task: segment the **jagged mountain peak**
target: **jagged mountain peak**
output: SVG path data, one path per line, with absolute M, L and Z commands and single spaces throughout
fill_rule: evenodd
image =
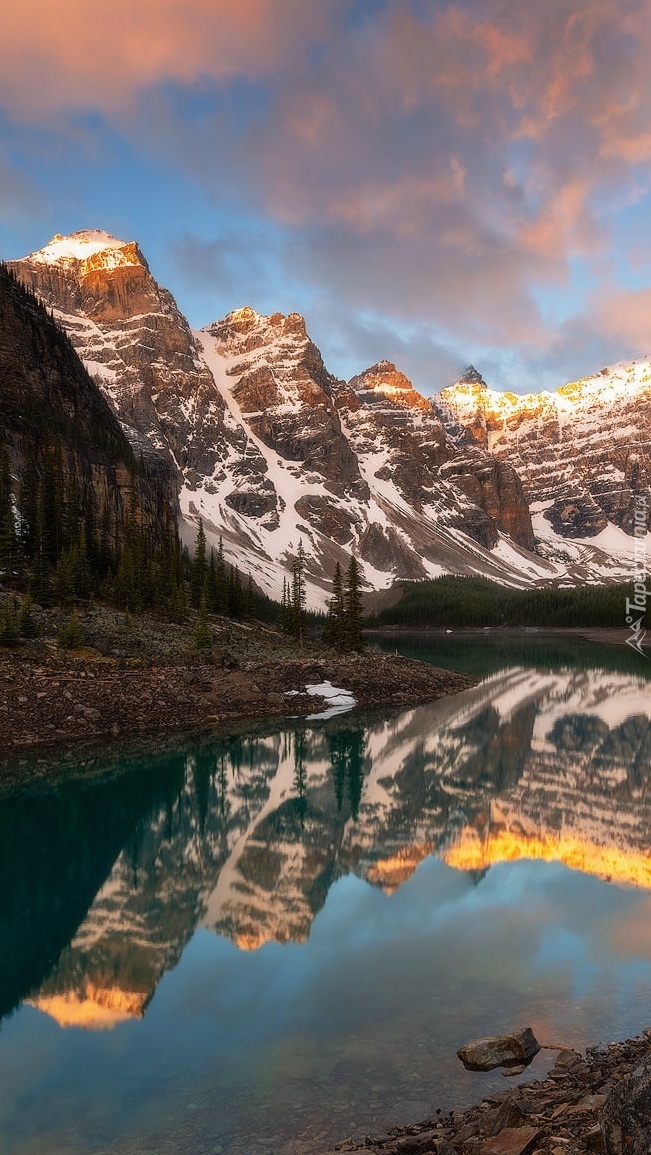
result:
M 417 409 L 431 413 L 430 403 L 416 390 L 408 377 L 396 368 L 395 364 L 387 360 L 382 360 L 351 379 L 348 386 L 358 394 L 370 389 L 375 394 L 381 394 L 393 403 L 402 407 Z
M 481 374 L 471 362 L 467 367 L 462 375 L 459 379 L 458 384 L 465 385 L 472 385 L 479 386 L 485 389 L 487 388 L 487 383 Z
M 247 305 L 230 312 L 223 318 L 206 326 L 203 331 L 216 338 L 223 348 L 234 353 L 247 352 L 259 347 L 288 339 L 292 342 L 305 342 L 309 340 L 304 317 L 299 312 L 293 312 L 286 315 L 280 312 L 269 315 L 259 314 L 252 306 Z
M 651 458 L 645 433 L 651 410 L 651 363 L 646 359 L 622 362 L 548 392 L 518 394 L 458 384 L 439 393 L 432 403 L 452 436 L 458 440 L 461 429 L 469 439 L 517 469 L 534 514 L 534 528 L 540 553 L 551 557 L 558 548 L 558 537 L 580 543 L 590 538 L 598 548 L 616 555 L 624 572 L 631 572 L 632 537 L 637 517 L 641 531 L 648 523 L 647 506 L 651 483 Z M 577 560 L 582 560 L 582 544 L 570 546 Z
M 382 359 L 364 372 L 369 373 L 395 373 L 397 370 L 396 364 L 386 359 Z

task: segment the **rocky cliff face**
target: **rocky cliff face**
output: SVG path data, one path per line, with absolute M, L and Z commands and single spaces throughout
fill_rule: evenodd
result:
M 80 495 L 92 490 L 97 516 L 106 518 L 112 537 L 118 542 L 136 493 L 135 513 L 156 538 L 174 515 L 176 496 L 171 472 L 153 451 L 144 467 L 140 469 L 129 444 L 113 412 L 87 373 L 68 340 L 33 296 L 27 293 L 6 270 L 0 269 L 0 428 L 8 443 L 12 472 L 19 489 L 29 459 L 43 462 L 48 455 L 57 461 L 65 476 L 73 479 Z
M 372 461 L 373 480 L 395 487 L 403 500 L 419 514 L 460 529 L 489 549 L 497 545 L 500 529 L 526 549 L 533 549 L 533 537 L 528 509 L 517 474 L 511 467 L 495 460 L 489 453 L 465 447 L 460 453 L 448 438 L 441 422 L 434 414 L 431 405 L 391 363 L 384 361 L 367 370 L 338 391 L 337 400 L 349 438 L 361 462 Z
M 323 479 L 327 488 L 336 495 L 365 495 L 356 458 L 343 434 L 333 400 L 336 381 L 326 370 L 319 351 L 306 334 L 305 320 L 298 314 L 261 317 L 250 308 L 243 308 L 207 328 L 207 333 L 216 340 L 216 350 L 227 362 L 226 372 L 233 381 L 232 395 L 249 430 L 287 462 L 294 462 Z
M 543 543 L 555 534 L 562 538 L 596 539 L 611 525 L 630 537 L 635 531 L 636 508 L 646 507 L 646 523 L 651 527 L 651 453 L 647 434 L 651 415 L 651 362 L 643 360 L 603 370 L 597 375 L 564 386 L 555 393 L 520 395 L 491 391 L 473 367 L 457 384 L 441 392 L 432 404 L 452 437 L 459 443 L 479 445 L 516 469 L 533 510 L 537 535 Z
M 479 451 L 457 452 L 425 399 L 395 367 L 383 362 L 346 384 L 330 376 L 299 315 L 262 317 L 249 308 L 237 311 L 199 335 L 205 356 L 235 421 L 244 422 L 266 461 L 266 497 L 264 530 L 278 531 L 267 550 L 290 553 L 297 546 L 297 532 L 304 534 L 308 548 L 328 570 L 341 556 L 336 547 L 355 547 L 378 585 L 387 584 L 387 576 L 417 576 L 440 571 L 444 559 L 465 573 L 480 565 L 473 542 L 490 551 L 506 532 L 525 549 L 533 543 L 527 506 L 514 471 Z M 258 516 L 259 475 L 256 467 L 254 492 L 237 496 L 237 511 Z M 226 502 L 233 507 L 233 496 L 226 495 Z

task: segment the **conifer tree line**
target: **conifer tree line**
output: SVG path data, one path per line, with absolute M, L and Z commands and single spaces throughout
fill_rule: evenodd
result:
M 4 439 L 0 443 L 0 586 L 27 593 L 39 605 L 64 604 L 97 596 L 131 612 L 151 608 L 172 613 L 182 592 L 181 548 L 172 514 L 159 525 L 157 537 L 141 523 L 134 484 L 120 531 L 108 505 L 100 506 L 91 479 L 77 474 L 60 451 L 33 445 L 28 449 L 19 482 L 12 479 L 8 445 Z
M 187 550 L 183 550 L 183 573 L 189 593 L 189 606 L 198 611 L 194 632 L 194 642 L 197 649 L 207 649 L 212 646 L 213 640 L 210 624 L 210 615 L 222 615 L 237 620 L 244 620 L 254 618 L 274 623 L 278 614 L 278 605 L 255 588 L 250 574 L 243 576 L 237 567 L 225 561 L 222 537 L 216 550 L 211 546 L 209 553 L 202 520 L 200 518 L 192 559 Z
M 251 576 L 242 577 L 238 567 L 225 562 L 222 540 L 220 536 L 218 549 L 211 548 L 208 555 L 206 538 L 202 520 L 200 518 L 193 557 L 190 563 L 186 560 L 190 605 L 209 614 L 220 614 L 236 619 L 250 618 L 259 607 L 260 603 L 268 600 L 254 590 Z
M 353 553 L 344 577 L 340 563 L 336 563 L 332 584 L 332 591 L 322 635 L 323 642 L 341 651 L 359 651 L 363 649 L 363 616 L 361 590 L 361 575 L 359 563 Z M 306 612 L 306 588 L 305 577 L 306 559 L 302 541 L 300 539 L 298 549 L 293 562 L 290 579 L 284 579 L 281 607 L 277 623 L 279 628 L 302 643 L 304 639 L 309 617 L 316 623 L 319 616 Z
M 369 625 L 479 627 L 552 627 L 586 626 L 623 627 L 626 598 L 634 596 L 632 583 L 567 588 L 549 587 L 519 590 L 506 588 L 485 578 L 447 575 L 432 580 L 417 582 L 400 582 L 402 597 L 395 605 L 379 612 L 369 621 Z
M 299 544 L 296 556 L 293 560 L 290 579 L 283 578 L 283 591 L 280 611 L 277 623 L 279 629 L 293 637 L 302 644 L 305 638 L 307 624 L 306 601 L 306 586 L 305 577 L 306 559 L 302 539 L 299 539 Z
M 208 616 L 215 613 L 237 619 L 256 617 L 274 624 L 303 644 L 309 621 L 316 622 L 320 616 L 306 611 L 306 554 L 300 541 L 289 579 L 285 579 L 281 607 L 254 588 L 251 577 L 225 561 L 221 537 L 217 549 L 208 548 L 203 524 L 200 519 L 193 556 L 182 548 L 172 517 L 161 529 L 158 542 L 139 520 L 135 485 L 119 535 L 107 506 L 99 507 L 93 485 L 69 469 L 61 452 L 48 448 L 28 452 L 19 481 L 13 479 L 7 441 L 0 443 L 0 586 L 26 595 L 23 607 L 5 601 L 0 628 L 0 640 L 10 644 L 19 637 L 33 636 L 32 603 L 68 605 L 98 597 L 131 614 L 153 609 L 183 623 L 190 607 L 198 612 L 195 641 L 199 649 L 212 645 Z M 334 573 L 332 596 L 324 630 L 324 641 L 340 650 L 362 649 L 362 618 L 359 564 L 353 555 L 344 579 L 339 562 Z

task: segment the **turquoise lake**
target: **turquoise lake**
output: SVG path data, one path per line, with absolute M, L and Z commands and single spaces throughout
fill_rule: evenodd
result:
M 22 790 L 0 799 L 0 1150 L 6 1155 L 172 1155 L 291 1155 L 324 1151 L 349 1134 L 360 1136 L 472 1102 L 487 1090 L 510 1086 L 500 1073 L 470 1074 L 456 1060 L 456 1048 L 474 1037 L 531 1025 L 541 1041 L 581 1047 L 637 1033 L 651 1024 L 651 692 L 646 660 L 622 647 L 601 648 L 562 638 L 425 636 L 382 640 L 383 646 L 481 676 L 480 685 L 460 695 L 402 712 L 346 715 L 185 743 L 172 752 L 125 757 L 122 772 Z M 544 1051 L 527 1072 L 535 1079 L 551 1061 Z

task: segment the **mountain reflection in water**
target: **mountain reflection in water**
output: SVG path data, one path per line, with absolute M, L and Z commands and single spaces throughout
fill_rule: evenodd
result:
M 24 999 L 63 1025 L 105 1030 L 144 1013 L 163 974 L 175 966 L 196 929 L 203 926 L 250 952 L 268 943 L 304 942 L 333 882 L 351 873 L 392 894 L 430 853 L 479 879 L 492 864 L 522 857 L 555 860 L 597 877 L 651 889 L 651 705 L 648 682 L 627 673 L 566 668 L 554 671 L 516 667 L 491 675 L 473 691 L 381 720 L 337 719 L 316 728 L 298 727 L 215 742 L 182 754 L 153 758 L 135 772 L 105 781 L 71 782 L 55 791 L 28 792 L 3 802 L 0 811 L 0 937 L 3 961 L 0 976 L 0 1014 L 5 1015 Z

